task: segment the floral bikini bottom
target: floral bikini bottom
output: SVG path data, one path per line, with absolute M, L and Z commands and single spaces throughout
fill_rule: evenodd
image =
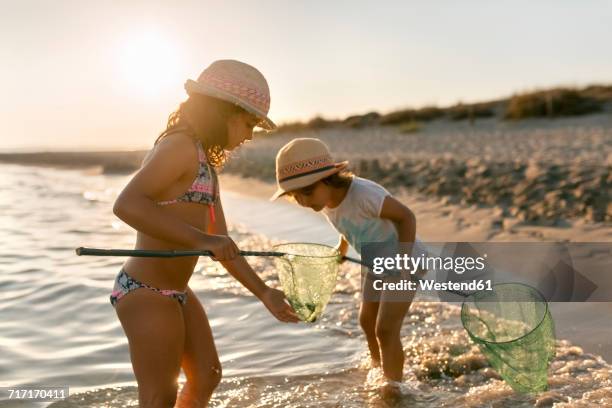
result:
M 128 275 L 126 271 L 122 268 L 115 279 L 113 290 L 110 296 L 110 301 L 114 308 L 118 300 L 130 292 L 140 288 L 148 288 L 162 295 L 177 299 L 181 305 L 185 305 L 187 298 L 187 293 L 182 291 L 166 289 L 161 289 L 148 285 L 137 280 Z

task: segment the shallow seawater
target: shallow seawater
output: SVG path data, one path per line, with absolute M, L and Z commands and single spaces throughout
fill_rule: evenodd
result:
M 402 336 L 406 354 L 405 385 L 393 393 L 383 388 L 379 371 L 370 369 L 365 341 L 357 320 L 359 297 L 359 268 L 343 263 L 335 293 L 323 316 L 313 324 L 286 325 L 279 323 L 226 272 L 217 268 L 209 259 L 200 260 L 190 285 L 207 309 L 225 376 L 210 405 L 214 407 L 567 407 L 612 406 L 612 367 L 600 357 L 586 352 L 565 340 L 557 340 L 556 355 L 550 366 L 547 391 L 534 395 L 519 395 L 501 380 L 461 326 L 458 305 L 417 299 L 404 322 Z M 121 264 L 122 258 L 76 257 L 73 249 L 78 246 L 131 248 L 135 237 L 132 230 L 112 216 L 112 201 L 127 178 L 123 176 L 84 175 L 82 171 L 1 165 L 4 177 L 0 181 L 0 231 L 4 244 L 0 250 L 0 315 L 0 386 L 39 385 L 70 385 L 72 396 L 67 400 L 49 405 L 53 407 L 137 407 L 137 392 L 129 358 L 127 342 L 108 299 L 113 279 Z M 231 233 L 242 249 L 266 250 L 280 241 L 234 224 Z M 279 285 L 272 258 L 248 258 L 267 284 Z M 243 196 L 227 206 L 250 205 Z M 295 222 L 295 232 L 308 226 Z M 280 207 L 269 207 L 267 217 Z M 0 401 L 0 406 L 34 406 L 14 405 Z M 32 191 L 38 191 L 37 200 L 32 199 Z

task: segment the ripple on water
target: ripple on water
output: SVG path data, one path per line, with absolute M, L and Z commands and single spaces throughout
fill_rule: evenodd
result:
M 405 371 L 411 386 L 395 391 L 385 386 L 384 382 L 372 378 L 368 358 L 365 353 L 349 367 L 336 372 L 285 376 L 240 376 L 224 379 L 215 394 L 211 406 L 216 407 L 238 406 L 261 407 L 361 407 L 365 405 L 376 407 L 472 407 L 495 406 L 521 407 L 550 406 L 554 403 L 561 403 L 565 406 L 604 406 L 612 397 L 612 367 L 599 357 L 585 352 L 580 348 L 564 340 L 557 341 L 557 352 L 549 371 L 549 389 L 537 395 L 522 395 L 516 393 L 500 379 L 476 346 L 472 344 L 459 322 L 459 307 L 443 303 L 420 301 L 414 303 L 402 331 L 406 360 Z M 84 407 L 102 400 L 110 407 L 129 406 L 138 400 L 135 387 L 121 387 L 82 394 L 67 402 L 59 403 L 52 407 Z M 354 297 L 348 296 L 325 313 L 329 322 L 340 321 L 350 315 L 354 321 L 355 315 L 346 311 L 355 308 L 357 304 Z M 266 365 L 300 365 L 308 362 L 280 356 L 276 359 L 264 359 Z M 225 358 L 234 359 L 229 353 Z

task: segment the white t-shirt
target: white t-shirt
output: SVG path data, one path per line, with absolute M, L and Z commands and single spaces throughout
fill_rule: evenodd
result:
M 339 233 L 343 235 L 354 249 L 361 254 L 361 244 L 369 242 L 379 242 L 398 243 L 398 234 L 394 224 L 391 220 L 380 218 L 380 214 L 385 197 L 391 194 L 385 188 L 374 182 L 360 177 L 354 176 L 343 201 L 335 208 L 324 208 L 322 212 Z M 422 243 L 417 236 L 413 251 L 415 255 L 415 249 L 422 249 Z

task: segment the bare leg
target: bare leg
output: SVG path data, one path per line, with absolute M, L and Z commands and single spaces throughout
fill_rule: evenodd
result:
M 206 407 L 214 391 L 221 379 L 221 368 L 212 333 L 206 313 L 199 300 L 190 288 L 187 288 L 187 302 L 184 306 L 183 313 L 185 328 L 185 339 L 184 352 L 181 364 L 187 380 L 182 389 L 178 398 L 176 408 L 185 408 Z
M 176 299 L 167 297 L 146 288 L 141 288 L 127 294 L 116 303 L 115 309 L 128 340 L 132 365 L 138 384 L 139 406 L 145 408 L 166 408 L 174 406 L 178 387 L 177 381 L 180 371 L 180 365 L 184 342 L 184 328 L 182 307 Z
M 415 293 L 413 291 L 411 296 L 403 295 L 409 299 L 401 302 L 385 300 L 385 295 L 383 292 L 377 318 L 375 331 L 377 339 L 380 345 L 381 351 L 383 371 L 386 377 L 391 380 L 401 382 L 403 377 L 404 353 L 400 334 L 403 321 L 406 313 L 410 306 Z
M 373 367 L 379 367 L 381 364 L 380 347 L 376 335 L 375 329 L 379 306 L 379 300 L 380 296 L 378 292 L 373 289 L 373 279 L 371 274 L 362 272 L 362 300 L 359 312 L 359 319 L 360 325 L 365 334 L 370 353 L 371 361 Z
M 372 363 L 372 366 L 377 367 L 381 365 L 381 359 L 379 345 L 376 335 L 375 329 L 376 327 L 376 322 L 379 306 L 379 302 L 364 302 L 361 303 L 359 314 L 359 319 L 360 325 L 365 333 Z

